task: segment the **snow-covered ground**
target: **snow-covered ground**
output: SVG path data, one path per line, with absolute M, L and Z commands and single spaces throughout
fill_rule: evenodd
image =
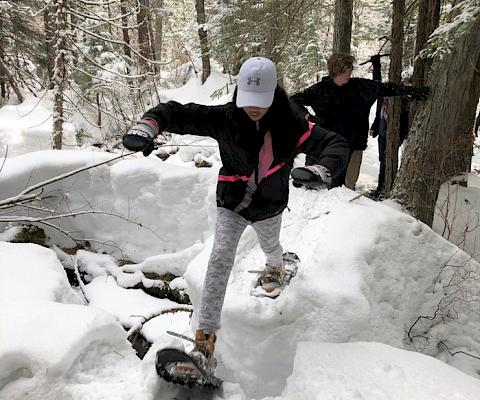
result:
M 248 228 L 242 237 L 227 291 L 217 346 L 218 374 L 226 383 L 216 398 L 228 400 L 357 399 L 480 399 L 480 325 L 478 293 L 480 265 L 468 255 L 417 220 L 405 214 L 392 202 L 376 203 L 343 187 L 328 191 L 308 191 L 291 187 L 289 209 L 284 212 L 281 240 L 285 250 L 297 252 L 301 260 L 301 270 L 277 300 L 250 296 L 255 277 L 246 272 L 265 263 L 253 230 Z M 0 349 L 0 399 L 81 399 L 160 399 L 203 398 L 204 394 L 180 390 L 157 379 L 153 362 L 158 349 L 168 345 L 183 347 L 190 344 L 166 334 L 167 330 L 192 335 L 201 288 L 211 246 L 215 214 L 215 185 L 219 162 L 214 140 L 175 136 L 171 145 L 180 151 L 163 162 L 155 156 L 128 156 L 47 186 L 48 207 L 59 212 L 91 212 L 61 220 L 61 228 L 75 237 L 87 240 L 95 251 L 80 250 L 71 256 L 59 248 L 73 245 L 67 237 L 54 229 L 46 229 L 54 250 L 31 244 L 7 243 L 17 229 L 9 228 L 0 236 Z M 48 103 L 41 102 L 30 114 L 32 98 L 21 104 L 0 108 L 0 150 L 4 152 L 8 143 L 8 156 L 0 172 L 0 200 L 16 195 L 25 188 L 53 176 L 116 157 L 96 149 L 48 151 L 48 137 Z M 188 306 L 150 296 L 134 286 L 151 287 L 154 283 L 149 274 L 162 275 L 169 272 L 178 276 L 169 286 L 187 291 L 193 304 L 193 320 Z M 203 88 L 194 80 L 182 88 L 164 92 L 167 100 L 208 102 L 208 93 L 227 83 L 224 77 L 215 74 Z M 471 176 L 472 185 L 459 192 L 457 204 L 467 205 L 451 224 L 458 232 L 478 215 L 480 201 L 478 177 Z M 378 168 L 376 142 L 371 140 L 364 157 L 358 191 L 374 187 Z M 126 336 L 140 326 L 142 334 L 154 344 L 140 361 Z M 80 290 L 71 288 L 64 267 L 85 275 L 87 283 Z M 194 160 L 200 158 L 212 162 L 213 168 L 194 168 Z M 474 240 L 468 237 L 468 249 L 472 255 Z M 472 163 L 478 168 L 480 157 L 476 154 Z M 35 217 L 38 211 L 31 209 L 27 215 Z M 185 311 L 167 312 L 181 306 Z M 436 230 L 442 232 L 439 218 Z

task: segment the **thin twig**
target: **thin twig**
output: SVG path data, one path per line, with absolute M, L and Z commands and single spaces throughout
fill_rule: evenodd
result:
M 444 342 L 440 340 L 437 344 L 442 345 L 446 348 L 445 349 L 452 357 L 456 355 L 457 354 L 463 354 L 476 359 L 480 360 L 480 357 L 472 355 L 472 354 L 462 351 L 456 351 L 452 353 Z

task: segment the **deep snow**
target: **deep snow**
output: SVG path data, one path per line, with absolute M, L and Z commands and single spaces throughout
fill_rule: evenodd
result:
M 291 198 L 283 220 L 281 238 L 285 250 L 296 252 L 301 259 L 301 268 L 289 287 L 275 300 L 250 296 L 255 277 L 246 270 L 261 267 L 264 261 L 253 230 L 248 228 L 242 238 L 228 288 L 217 349 L 220 364 L 217 373 L 226 381 L 221 398 L 231 400 L 254 399 L 447 399 L 480 399 L 479 359 L 460 353 L 452 357 L 444 348 L 480 357 L 478 298 L 479 264 L 422 223 L 401 212 L 393 202 L 376 203 L 343 187 L 326 192 L 291 188 Z M 33 244 L 14 244 L 0 241 L 0 399 L 169 399 L 187 394 L 158 380 L 153 366 L 156 349 L 169 345 L 189 348 L 189 344 L 164 333 L 169 330 L 192 335 L 200 291 L 211 245 L 215 214 L 214 193 L 219 160 L 214 141 L 176 135 L 170 145 L 180 151 L 164 162 L 155 157 L 129 156 L 48 186 L 49 207 L 62 211 L 103 211 L 62 220 L 62 227 L 76 237 L 86 238 L 99 253 L 80 250 L 73 257 L 55 246 L 55 252 Z M 0 128 L 0 144 L 9 144 L 9 155 L 0 173 L 0 200 L 14 195 L 28 186 L 55 175 L 114 157 L 97 149 L 48 151 L 48 123 L 37 125 L 35 143 L 29 141 L 28 117 L 48 121 L 47 106 L 41 102 L 35 113 L 25 114 L 32 99 L 21 105 L 0 108 L 0 117 L 8 122 Z M 145 287 L 156 284 L 144 274 L 168 272 L 179 276 L 172 285 L 188 292 L 193 303 L 193 321 L 188 310 L 164 314 L 147 321 L 140 330 L 153 344 L 143 360 L 138 359 L 125 337 L 148 317 L 179 306 L 170 300 L 154 298 L 132 287 L 141 282 Z M 217 75 L 202 88 L 197 81 L 165 94 L 169 99 L 208 101 L 207 91 L 225 84 Z M 372 141 L 365 155 L 359 190 L 374 186 L 376 170 L 376 144 Z M 63 266 L 88 274 L 81 291 L 70 287 Z M 457 197 L 468 199 L 474 217 L 479 197 L 474 184 Z M 48 229 L 52 242 L 68 247 L 72 243 L 57 231 Z M 195 158 L 207 159 L 214 164 L 212 168 L 194 168 Z M 420 316 L 432 317 L 438 308 L 444 318 L 415 320 Z M 11 240 L 13 228 L 0 235 L 1 240 Z M 475 155 L 474 167 L 480 164 Z

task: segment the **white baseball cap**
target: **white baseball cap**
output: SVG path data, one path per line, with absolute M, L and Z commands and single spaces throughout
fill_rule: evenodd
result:
M 237 86 L 237 93 L 236 104 L 238 108 L 247 107 L 257 107 L 266 108 L 270 107 L 273 101 L 275 90 L 277 86 L 277 74 L 275 65 L 271 60 L 263 57 L 252 57 L 245 61 L 242 65 L 239 72 Z

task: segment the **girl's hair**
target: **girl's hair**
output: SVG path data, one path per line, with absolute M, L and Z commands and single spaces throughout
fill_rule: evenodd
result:
M 308 123 L 299 109 L 290 99 L 284 89 L 277 85 L 274 96 L 273 102 L 268 111 L 263 118 L 270 120 L 270 131 L 277 154 L 283 159 L 287 160 L 294 157 L 296 144 L 301 136 L 308 128 Z M 233 103 L 235 103 L 237 91 L 236 88 L 233 97 Z

